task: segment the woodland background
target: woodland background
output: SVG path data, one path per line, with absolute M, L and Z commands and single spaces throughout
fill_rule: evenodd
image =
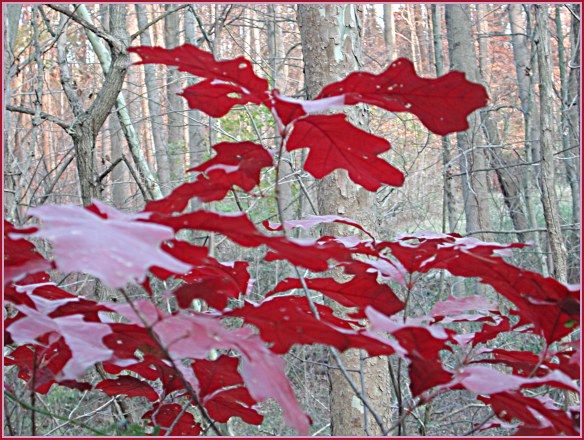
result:
M 114 11 L 111 5 L 76 5 L 4 4 L 3 175 L 4 218 L 18 225 L 28 225 L 27 209 L 49 203 L 87 205 L 92 196 L 129 213 L 141 209 L 148 200 L 159 198 L 190 178 L 185 171 L 211 157 L 210 146 L 222 141 L 250 140 L 275 149 L 278 135 L 269 113 L 249 105 L 238 107 L 219 120 L 189 109 L 177 92 L 197 79 L 161 65 L 129 65 L 137 58 L 126 56 L 119 75 L 109 71 L 108 35 L 129 46 L 154 45 L 170 48 L 189 42 L 226 59 L 242 55 L 251 60 L 256 71 L 285 95 L 301 99 L 314 97 L 326 83 L 340 79 L 354 69 L 378 73 L 399 56 L 412 60 L 420 77 L 435 77 L 451 70 L 465 71 L 469 80 L 484 84 L 490 96 L 489 106 L 471 117 L 469 131 L 443 137 L 432 135 L 413 117 L 362 108 L 357 119 L 393 144 L 387 159 L 407 176 L 402 188 L 385 187 L 366 200 L 335 198 L 321 200 L 313 178 L 302 171 L 303 151 L 295 151 L 287 157 L 281 192 L 286 219 L 299 219 L 327 208 L 368 225 L 382 238 L 392 239 L 396 233 L 424 230 L 458 233 L 500 243 L 529 242 L 533 245 L 514 253 L 513 263 L 572 284 L 580 284 L 580 4 L 543 4 L 537 10 L 533 5 L 476 3 L 464 5 L 418 4 L 328 5 L 319 10 L 292 4 L 128 4 Z M 326 353 L 317 347 L 299 347 L 287 356 L 288 372 L 300 402 L 314 421 L 313 435 L 330 435 L 331 399 Z M 463 435 L 481 415 L 481 407 L 462 400 L 441 401 L 411 419 L 410 433 L 424 435 Z M 118 408 L 114 399 L 66 389 L 38 397 L 38 403 L 50 413 L 81 417 L 85 423 L 110 425 Z M 215 257 L 224 261 L 241 259 L 251 262 L 255 285 L 251 296 L 259 297 L 288 274 L 285 265 L 260 263 L 260 256 L 211 234 L 189 238 L 209 244 Z M 271 193 L 273 169 L 255 194 L 235 194 L 211 207 L 219 212 L 245 211 L 255 223 L 277 219 L 277 208 Z M 430 301 L 474 286 L 449 276 L 427 277 L 418 287 L 411 308 L 427 309 Z M 260 429 L 231 420 L 227 427 L 232 435 L 289 435 L 274 404 Z M 350 53 L 352 59 L 331 67 L 303 55 L 303 47 L 318 41 L 318 34 L 330 35 L 330 55 Z M 84 429 L 46 414 L 37 418 L 37 432 L 49 435 L 86 435 Z M 5 426 L 13 436 L 30 433 L 30 421 L 22 407 L 5 400 Z M 90 296 L 96 287 L 88 277 L 69 277 L 62 286 L 73 292 Z M 4 378 L 15 390 L 20 386 L 13 371 L 6 369 Z M 121 94 L 108 97 L 110 85 L 123 80 Z M 350 34 L 335 38 L 339 16 Z M 323 10 L 330 19 L 317 20 Z

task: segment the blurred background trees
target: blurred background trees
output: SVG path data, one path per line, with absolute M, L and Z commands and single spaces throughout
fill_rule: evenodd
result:
M 252 106 L 237 107 L 219 121 L 187 108 L 176 92 L 199 79 L 158 65 L 131 66 L 125 48 L 135 45 L 157 45 L 169 48 L 189 42 L 226 59 L 242 55 L 251 60 L 257 72 L 290 97 L 304 99 L 317 95 L 324 83 L 340 79 L 353 70 L 380 71 L 397 56 L 412 59 L 420 76 L 433 76 L 460 69 L 471 80 L 486 85 L 491 98 L 488 107 L 472 116 L 469 131 L 442 138 L 429 133 L 412 117 L 364 108 L 352 120 L 387 138 L 393 146 L 387 158 L 407 174 L 403 188 L 381 188 L 376 194 L 357 196 L 335 174 L 318 188 L 313 179 L 302 171 L 303 151 L 288 154 L 279 173 L 285 218 L 296 219 L 313 213 L 342 215 L 366 222 L 386 240 L 398 233 L 420 230 L 453 232 L 499 242 L 528 241 L 533 245 L 513 255 L 514 263 L 570 283 L 580 283 L 580 4 L 480 4 L 456 5 L 399 4 L 315 6 L 276 4 L 3 5 L 4 95 L 4 218 L 24 226 L 27 208 L 47 203 L 88 204 L 94 196 L 128 212 L 142 208 L 147 200 L 158 199 L 190 177 L 185 171 L 211 156 L 210 146 L 220 141 L 251 140 L 272 149 L 279 143 L 271 115 Z M 319 347 L 297 347 L 288 357 L 290 375 L 304 406 L 314 420 L 313 433 L 318 435 L 367 433 L 366 415 L 351 432 L 348 427 L 332 432 L 328 367 L 335 365 Z M 481 415 L 481 410 L 462 402 L 445 402 L 409 417 L 403 434 L 462 435 Z M 436 301 L 466 289 L 477 289 L 445 274 L 420 283 L 409 307 L 413 315 L 426 313 Z M 237 193 L 212 209 L 245 211 L 257 222 L 275 218 L 277 209 L 267 182 L 252 195 Z M 111 406 L 82 397 L 52 395 L 41 402 L 49 408 L 58 400 L 62 411 L 110 423 Z M 400 416 L 397 402 L 409 399 L 400 389 L 399 367 L 391 385 L 383 375 L 384 398 L 378 402 L 380 412 L 394 421 Z M 252 295 L 261 296 L 288 274 L 278 262 L 254 266 L 252 276 L 257 280 Z M 234 419 L 228 423 L 232 434 L 285 434 L 275 405 L 259 433 Z M 244 258 L 255 264 L 259 261 L 253 252 L 240 256 L 241 250 L 218 238 L 202 236 L 192 240 L 209 240 L 218 259 Z M 63 435 L 87 434 L 80 428 L 48 416 L 40 419 L 38 432 Z M 14 435 L 31 432 L 14 423 L 22 409 L 12 404 L 6 408 Z M 76 281 L 68 287 L 88 296 L 96 286 Z M 356 371 L 367 366 L 358 356 L 350 363 Z M 334 191 L 360 203 L 343 202 Z

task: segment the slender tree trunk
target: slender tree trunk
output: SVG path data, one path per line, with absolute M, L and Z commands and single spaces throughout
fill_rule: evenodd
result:
M 572 205 L 572 214 L 571 219 L 573 224 L 579 224 L 580 210 L 580 192 L 579 177 L 577 172 L 579 161 L 574 161 L 575 157 L 579 159 L 578 150 L 579 145 L 574 145 L 573 139 L 579 139 L 579 128 L 575 118 L 571 117 L 574 109 L 578 110 L 579 94 L 579 88 L 574 86 L 574 78 L 571 82 L 568 76 L 567 67 L 572 66 L 569 73 L 574 77 L 574 72 L 580 70 L 575 68 L 574 61 L 579 62 L 579 28 L 572 29 L 574 36 L 571 43 L 576 48 L 575 55 L 577 59 L 567 62 L 564 44 L 565 37 L 563 33 L 561 18 L 562 5 L 555 5 L 555 22 L 558 41 L 558 65 L 560 72 L 561 118 L 561 124 L 563 159 L 562 161 L 565 166 L 567 182 L 570 188 Z M 579 283 L 579 233 L 570 230 L 565 233 L 568 246 L 568 262 L 567 275 L 570 283 Z M 576 21 L 573 16 L 572 21 Z
M 154 146 L 154 155 L 156 159 L 157 171 L 157 175 L 162 194 L 167 195 L 170 191 L 170 175 L 169 162 L 164 136 L 162 113 L 160 102 L 160 96 L 157 77 L 155 72 L 156 66 L 152 64 L 145 64 L 143 65 L 150 123 L 151 127 L 152 139 Z M 141 29 L 147 25 L 148 21 L 145 4 L 137 3 L 135 5 L 138 27 Z M 152 41 L 149 28 L 140 34 L 140 44 L 144 46 L 152 46 Z
M 5 9 L 3 16 L 4 21 L 3 26 L 3 79 L 3 98 L 6 103 L 10 102 L 11 92 L 10 84 L 11 80 L 14 75 L 14 50 L 16 39 L 16 35 L 19 23 L 22 8 L 22 4 L 5 4 L 1 6 Z M 3 149 L 3 171 L 4 181 L 3 201 L 5 218 L 14 221 L 17 215 L 16 192 L 17 187 L 14 164 L 14 154 L 11 146 L 14 140 L 11 128 L 11 118 L 7 116 L 5 106 L 3 106 L 3 120 L 4 124 Z
M 168 115 L 168 140 L 167 144 L 168 158 L 170 166 L 170 174 L 171 186 L 175 187 L 183 181 L 185 177 L 185 167 L 184 167 L 186 152 L 184 129 L 184 99 L 178 95 L 182 90 L 177 67 L 167 67 L 167 79 L 166 83 L 167 91 Z M 168 50 L 179 46 L 179 15 L 175 13 L 167 15 L 164 20 L 164 34 L 165 46 Z M 165 12 L 175 7 L 173 4 L 165 4 Z
M 393 11 L 393 5 L 390 3 L 384 3 L 383 6 L 384 38 L 386 48 L 387 62 L 390 63 L 397 58 L 395 43 L 395 27 Z
M 522 180 L 521 175 L 523 171 L 516 156 L 508 154 L 503 151 L 497 125 L 490 112 L 481 109 L 480 114 L 483 131 L 489 147 L 486 151 L 492 167 L 495 171 L 509 216 L 516 231 L 523 231 L 529 229 L 522 198 L 521 191 Z M 482 83 L 489 93 L 490 63 L 489 44 L 486 35 L 488 31 L 488 23 L 484 17 L 488 17 L 488 5 L 478 3 L 476 7 L 476 24 L 479 37 L 479 74 Z M 520 242 L 533 241 L 532 234 L 524 232 L 518 232 L 517 235 Z
M 508 9 L 516 74 L 520 103 L 524 121 L 525 153 L 524 161 L 528 163 L 535 162 L 539 154 L 533 154 L 534 151 L 539 151 L 539 113 L 535 101 L 534 79 L 535 75 L 531 53 L 528 43 L 528 31 L 526 22 L 523 16 L 523 5 L 514 3 L 509 5 Z M 526 213 L 528 228 L 532 229 L 538 226 L 536 218 L 532 193 L 535 189 L 534 184 L 535 177 L 533 173 L 532 166 L 528 165 L 525 169 L 523 175 L 522 191 Z M 544 274 L 548 273 L 540 244 L 539 232 L 534 232 L 532 236 L 534 255 L 535 269 Z
M 491 230 L 487 173 L 479 170 L 487 169 L 487 159 L 484 149 L 479 147 L 480 129 L 479 115 L 475 113 L 469 117 L 470 128 L 464 132 L 456 133 L 458 147 L 462 155 L 461 164 L 465 216 L 467 233 L 484 230 Z M 446 21 L 451 70 L 458 70 L 466 73 L 467 78 L 471 81 L 478 82 L 480 78 L 478 70 L 474 48 L 469 5 L 465 4 L 446 4 Z M 482 233 L 477 236 L 484 240 L 491 240 L 491 235 Z
M 361 50 L 359 12 L 360 5 L 347 4 L 307 5 L 299 4 L 298 15 L 304 61 L 305 81 L 308 97 L 314 97 L 325 84 L 342 78 L 349 73 L 360 69 Z M 353 184 L 344 170 L 339 170 L 326 177 L 318 185 L 318 206 L 321 214 L 335 214 L 352 218 L 367 228 L 375 230 L 376 222 L 373 194 Z M 331 390 L 330 397 L 331 421 L 332 435 L 354 435 L 379 434 L 380 430 L 350 387 L 338 369 L 330 369 L 329 373 Z M 387 423 L 391 414 L 390 405 L 389 381 L 386 360 L 381 358 L 373 358 L 366 361 L 362 371 L 366 382 L 364 395 Z M 350 350 L 342 354 L 342 361 L 347 369 L 360 370 L 361 358 L 358 350 Z M 363 109 L 358 109 L 356 114 L 350 115 L 353 123 L 365 126 L 367 118 Z M 358 373 L 350 373 L 355 383 L 361 383 Z M 336 277 L 341 278 L 340 274 L 336 273 Z
M 450 148 L 450 135 L 441 137 L 442 149 L 443 181 L 444 192 L 443 195 L 443 209 L 442 232 L 453 232 L 456 230 L 457 216 L 456 210 L 454 181 L 451 176 L 452 158 Z M 443 8 L 441 5 L 431 4 L 431 11 L 433 34 L 433 39 L 436 77 L 445 74 L 443 55 L 442 34 L 440 12 Z
M 538 57 L 540 88 L 540 139 L 541 157 L 540 166 L 541 170 L 539 180 L 541 191 L 541 198 L 553 265 L 553 276 L 561 282 L 567 282 L 567 271 L 566 250 L 561 227 L 561 217 L 559 211 L 559 206 L 555 188 L 554 153 L 553 88 L 552 76 L 551 47 L 549 32 L 549 18 L 546 5 L 533 5 L 536 23 L 536 33 L 535 40 Z

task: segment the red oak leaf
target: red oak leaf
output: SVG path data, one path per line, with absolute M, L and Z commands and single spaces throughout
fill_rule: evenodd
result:
M 517 391 L 510 391 L 488 395 L 490 396 L 478 395 L 478 399 L 491 406 L 495 414 L 501 419 L 508 422 L 518 419 L 524 423 L 523 427 L 526 431 L 539 435 L 543 432 L 549 432 L 550 428 L 555 435 L 567 435 L 578 436 L 579 434 L 575 427 L 572 425 L 572 421 L 565 411 L 554 408 L 542 396 L 532 397 L 528 397 Z
M 435 79 L 420 78 L 416 73 L 413 63 L 409 59 L 401 58 L 396 60 L 384 71 L 378 75 L 365 72 L 355 72 L 350 74 L 343 80 L 326 86 L 315 100 L 343 95 L 345 105 L 364 103 L 376 106 L 392 112 L 408 112 L 416 115 L 427 128 L 434 133 L 441 135 L 468 129 L 467 116 L 472 112 L 486 105 L 488 98 L 485 88 L 481 85 L 466 81 L 464 72 L 452 72 Z
M 320 278 L 306 279 L 305 281 L 308 288 L 319 292 L 333 299 L 346 307 L 355 307 L 359 310 L 347 316 L 357 319 L 366 317 L 364 311 L 365 307 L 370 306 L 387 315 L 392 315 L 403 309 L 404 305 L 396 296 L 389 286 L 377 283 L 377 274 L 363 273 L 344 283 L 341 283 L 331 278 Z M 293 289 L 302 289 L 301 281 L 297 279 L 288 278 L 279 283 L 269 295 Z
M 217 61 L 211 53 L 202 50 L 192 45 L 186 44 L 170 50 L 159 47 L 137 47 L 129 48 L 128 51 L 138 54 L 142 59 L 138 64 L 156 63 L 171 66 L 176 66 L 182 71 L 207 79 L 201 85 L 196 84 L 186 89 L 183 95 L 188 100 L 190 107 L 200 109 L 215 117 L 223 116 L 236 104 L 254 103 L 259 104 L 267 100 L 268 81 L 255 75 L 251 62 L 242 57 L 231 60 Z M 234 93 L 237 97 L 233 98 Z
M 202 431 L 201 425 L 195 421 L 194 416 L 189 412 L 183 412 L 181 405 L 174 403 L 162 405 L 155 410 L 151 410 L 145 413 L 142 417 L 144 419 L 152 419 L 148 426 L 161 426 L 160 435 L 167 435 L 168 430 L 173 427 L 172 431 L 168 435 L 173 436 L 199 436 Z
M 266 256 L 267 261 L 278 259 L 285 259 L 296 265 L 315 271 L 323 271 L 329 269 L 328 259 L 351 260 L 351 252 L 339 242 L 318 242 L 308 239 L 290 239 L 285 237 L 267 235 L 258 230 L 245 214 L 222 214 L 206 211 L 197 211 L 192 213 L 175 216 L 168 216 L 156 213 L 148 220 L 156 223 L 172 227 L 176 231 L 183 229 L 194 229 L 221 233 L 236 243 L 248 247 L 257 247 L 263 245 L 269 246 L 276 254 Z
M 251 406 L 257 403 L 245 387 L 236 387 L 227 390 L 218 392 L 205 400 L 203 404 L 207 410 L 210 417 L 219 422 L 224 423 L 228 421 L 231 417 L 240 417 L 244 422 L 255 425 L 260 425 L 264 418 Z
M 252 397 L 257 401 L 273 398 L 281 405 L 285 421 L 302 435 L 306 435 L 309 426 L 307 417 L 300 408 L 290 384 L 284 373 L 283 361 L 267 349 L 261 339 L 254 335 L 251 328 L 244 328 L 229 330 L 222 325 L 220 320 L 205 314 L 195 313 L 188 315 L 175 315 L 159 316 L 156 321 L 151 310 L 152 304 L 148 301 L 135 301 L 134 308 L 144 315 L 174 363 L 175 367 L 180 369 L 181 373 L 194 389 L 200 389 L 196 377 L 181 363 L 185 359 L 205 359 L 210 349 L 231 349 L 241 353 L 241 374 Z M 136 319 L 127 310 L 122 314 L 132 321 Z
M 342 107 L 344 104 L 344 95 L 315 100 L 302 100 L 293 98 L 280 94 L 278 90 L 273 89 L 271 103 L 273 107 L 272 111 L 279 122 L 284 126 L 286 126 L 297 119 L 308 114 L 320 112 Z
M 15 239 L 11 237 L 11 233 L 27 234 L 35 231 L 35 228 L 17 230 L 10 222 L 4 220 L 4 270 L 3 274 L 4 278 L 4 287 L 13 282 L 20 281 L 28 274 L 40 272 L 47 270 L 51 268 L 51 263 L 36 251 L 34 244 L 24 239 Z
M 399 321 L 393 318 L 387 317 L 370 307 L 366 307 L 366 313 L 371 323 L 372 331 L 382 331 L 387 332 L 398 341 L 399 347 L 396 351 L 408 358 L 411 362 L 409 369 L 410 385 L 413 396 L 418 396 L 423 392 L 433 387 L 451 382 L 452 378 L 452 373 L 446 370 L 442 364 L 442 360 L 440 356 L 440 351 L 449 349 L 446 343 L 450 339 L 449 334 L 453 332 L 441 327 L 424 325 Z
M 95 388 L 101 390 L 106 394 L 110 396 L 123 395 L 130 397 L 144 397 L 153 402 L 159 400 L 158 393 L 146 382 L 132 376 L 125 375 L 121 375 L 114 379 L 105 379 L 95 385 Z
M 305 297 L 289 296 L 271 296 L 257 306 L 250 303 L 225 315 L 242 317 L 246 322 L 254 325 L 259 329 L 262 339 L 273 344 L 270 348 L 274 353 L 281 354 L 287 353 L 293 344 L 311 344 L 318 343 L 331 345 L 342 351 L 351 348 L 362 348 L 368 351 L 371 356 L 390 354 L 394 352 L 393 348 L 382 340 L 367 332 L 338 327 L 332 322 L 327 322 L 326 318 L 332 314 L 320 313 L 320 311 L 329 312 L 330 308 L 321 305 L 317 306 L 320 316 L 320 320 L 315 317 Z
M 85 272 L 100 278 L 105 285 L 112 288 L 121 288 L 130 282 L 140 282 L 144 280 L 148 267 L 158 266 L 177 273 L 185 273 L 190 267 L 162 251 L 159 246 L 162 241 L 172 238 L 173 234 L 169 228 L 159 225 L 136 221 L 149 215 L 144 213 L 134 214 L 125 214 L 94 200 L 94 205 L 103 213 L 107 215 L 105 219 L 87 210 L 76 206 L 66 205 L 43 206 L 30 209 L 28 213 L 43 220 L 39 230 L 30 236 L 44 238 L 52 242 L 56 267 L 63 272 Z
M 199 360 L 193 364 L 193 369 L 201 386 L 200 394 L 203 404 L 212 418 L 223 423 L 233 416 L 237 416 L 248 423 L 258 425 L 264 418 L 251 407 L 257 403 L 252 397 L 244 386 L 244 381 L 237 369 L 239 362 L 237 358 L 223 355 L 213 361 Z
M 202 202 L 209 202 L 223 199 L 229 190 L 236 186 L 248 192 L 259 184 L 261 168 L 273 166 L 272 156 L 260 145 L 250 142 L 233 143 L 223 142 L 212 146 L 218 155 L 198 166 L 189 170 L 200 173 L 194 182 L 186 183 L 178 187 L 170 194 L 162 199 L 149 202 L 146 206 L 145 211 L 153 211 L 163 213 L 182 212 L 191 199 L 195 197 Z
M 65 380 L 76 379 L 82 376 L 87 369 L 98 362 L 110 359 L 113 353 L 101 340 L 111 332 L 110 326 L 99 322 L 88 322 L 78 315 L 51 318 L 47 315 L 65 302 L 70 300 L 49 301 L 31 294 L 30 298 L 34 301 L 36 309 L 31 308 L 23 304 L 13 306 L 26 316 L 11 324 L 7 329 L 11 334 L 13 341 L 19 343 L 35 343 L 38 338 L 48 333 L 52 333 L 57 337 L 62 337 L 71 353 L 70 357 L 58 373 L 59 380 Z
M 505 297 L 517 306 L 517 313 L 521 320 L 518 325 L 533 323 L 537 332 L 542 334 L 549 343 L 560 339 L 572 332 L 572 327 L 579 323 L 579 317 L 573 313 L 580 301 L 579 290 L 563 284 L 552 278 L 516 267 L 504 261 L 502 256 L 507 255 L 511 249 L 525 247 L 520 243 L 507 244 L 487 243 L 471 237 L 463 238 L 456 234 L 418 233 L 403 235 L 395 242 L 379 243 L 377 247 L 390 249 L 392 254 L 401 262 L 408 271 L 425 273 L 432 269 L 445 269 L 457 276 L 479 278 L 482 283 L 492 286 L 496 291 Z
M 248 263 L 244 262 L 236 262 L 231 266 L 226 264 L 222 265 L 218 263 L 216 266 L 205 266 L 193 269 L 186 275 L 180 278 L 189 281 L 172 292 L 177 299 L 179 307 L 186 308 L 190 306 L 193 299 L 202 299 L 210 306 L 220 310 L 224 309 L 228 303 L 228 298 L 238 298 L 240 294 L 246 294 L 250 279 L 247 269 Z
M 303 148 L 310 148 L 305 164 L 304 169 L 316 178 L 322 178 L 337 169 L 347 169 L 350 179 L 369 191 L 375 191 L 384 184 L 395 186 L 402 186 L 404 179 L 403 174 L 383 159 L 377 156 L 391 148 L 388 141 L 382 138 L 366 132 L 354 126 L 347 121 L 344 113 L 334 115 L 316 115 L 308 116 L 295 122 L 293 130 L 286 144 L 286 150 L 291 151 Z

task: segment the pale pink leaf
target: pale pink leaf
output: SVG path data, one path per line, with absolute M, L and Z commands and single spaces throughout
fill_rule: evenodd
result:
M 61 205 L 43 206 L 30 209 L 28 213 L 42 220 L 39 230 L 29 236 L 44 238 L 52 242 L 55 262 L 58 269 L 64 272 L 79 272 L 88 273 L 97 277 L 107 286 L 113 288 L 122 288 L 132 282 L 142 282 L 145 278 L 148 268 L 155 266 L 177 273 L 183 273 L 189 270 L 190 266 L 169 255 L 160 249 L 160 244 L 164 241 L 172 238 L 174 234 L 170 228 L 162 225 L 137 221 L 150 215 L 149 213 L 141 213 L 133 215 L 123 213 L 94 200 L 96 207 L 108 218 L 103 218 L 87 209 L 70 205 Z

